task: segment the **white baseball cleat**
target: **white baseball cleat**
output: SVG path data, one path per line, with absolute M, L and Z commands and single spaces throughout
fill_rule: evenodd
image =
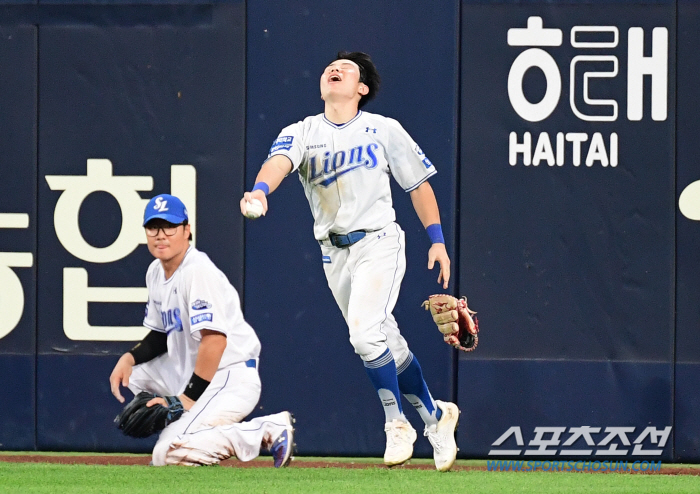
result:
M 427 436 L 434 449 L 434 458 L 436 467 L 438 471 L 446 471 L 450 470 L 456 459 L 458 449 L 455 439 L 455 432 L 458 422 L 460 412 L 457 406 L 453 403 L 436 400 L 436 404 L 442 411 L 442 415 L 437 425 L 433 425 L 425 428 L 424 436 Z
M 409 423 L 395 419 L 385 424 L 385 430 L 387 437 L 386 448 L 384 456 L 384 463 L 388 466 L 398 465 L 402 464 L 411 458 L 413 453 L 413 444 L 416 440 L 417 434 L 415 430 Z

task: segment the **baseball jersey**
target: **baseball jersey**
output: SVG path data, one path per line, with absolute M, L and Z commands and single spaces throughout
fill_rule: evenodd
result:
M 360 111 L 353 119 L 341 125 L 334 124 L 322 114 L 308 117 L 283 129 L 271 147 L 269 156 L 284 155 L 290 159 L 304 188 L 315 221 L 314 234 L 318 240 L 327 239 L 329 232 L 343 234 L 358 230 L 379 230 L 397 218 L 392 204 L 389 176 L 393 175 L 398 184 L 407 192 L 415 189 L 437 171 L 420 148 L 396 120 L 376 114 Z
M 194 370 L 201 337 L 200 330 L 206 329 L 220 332 L 226 335 L 227 343 L 218 369 L 259 357 L 260 342 L 253 328 L 244 320 L 238 294 L 225 275 L 214 264 L 206 254 L 190 246 L 181 264 L 167 281 L 160 260 L 156 259 L 150 265 L 146 275 L 148 294 L 144 325 L 148 329 L 167 333 L 168 358 L 182 388 L 189 380 Z

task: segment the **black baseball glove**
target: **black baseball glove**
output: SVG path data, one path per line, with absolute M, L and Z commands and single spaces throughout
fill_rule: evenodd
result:
M 140 392 L 123 410 L 114 420 L 118 427 L 125 435 L 138 438 L 145 438 L 164 429 L 166 426 L 180 418 L 184 411 L 183 405 L 178 397 L 174 396 L 161 396 L 154 393 L 144 392 Z M 151 399 L 160 397 L 163 398 L 169 406 L 166 407 L 160 404 L 156 404 L 150 407 L 146 405 Z

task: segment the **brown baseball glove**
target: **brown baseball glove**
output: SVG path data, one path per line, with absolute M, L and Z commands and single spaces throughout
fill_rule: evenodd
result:
M 471 316 L 477 313 L 468 308 L 466 297 L 458 298 L 445 294 L 433 294 L 421 305 L 431 312 L 433 319 L 443 336 L 444 341 L 459 350 L 467 352 L 473 351 L 477 347 L 479 327 L 477 318 Z

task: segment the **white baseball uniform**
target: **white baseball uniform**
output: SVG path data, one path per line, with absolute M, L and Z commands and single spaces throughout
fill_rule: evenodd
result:
M 194 372 L 201 336 L 200 331 L 206 329 L 220 332 L 226 335 L 227 343 L 217 371 L 208 387 L 189 411 L 162 431 L 153 453 L 153 465 L 178 464 L 211 464 L 230 457 L 233 451 L 239 459 L 245 461 L 257 457 L 263 440 L 268 442 L 283 430 L 285 426 L 283 414 L 259 418 L 243 424 L 237 424 L 251 413 L 260 398 L 261 384 L 257 368 L 260 349 L 260 342 L 252 327 L 244 320 L 237 291 L 207 255 L 190 246 L 181 264 L 169 279 L 165 279 L 165 273 L 159 260 L 154 260 L 147 271 L 146 280 L 149 296 L 143 325 L 151 330 L 167 333 L 167 353 L 135 367 L 129 381 L 129 389 L 135 394 L 145 391 L 166 395 L 181 395 Z
M 398 367 L 409 356 L 409 350 L 392 315 L 406 267 L 404 233 L 395 221 L 396 217 L 392 202 L 389 177 L 393 176 L 405 192 L 410 192 L 436 173 L 435 168 L 419 147 L 396 120 L 360 110 L 353 119 L 342 125 L 335 125 L 322 114 L 311 116 L 282 130 L 272 146 L 268 157 L 283 155 L 290 159 L 304 188 L 314 219 L 314 236 L 321 244 L 324 269 L 328 283 L 349 327 L 351 344 L 364 361 L 371 361 L 378 357 L 389 347 Z M 361 230 L 368 232 L 362 240 L 346 248 L 332 247 L 328 241 L 329 234 L 345 234 Z

